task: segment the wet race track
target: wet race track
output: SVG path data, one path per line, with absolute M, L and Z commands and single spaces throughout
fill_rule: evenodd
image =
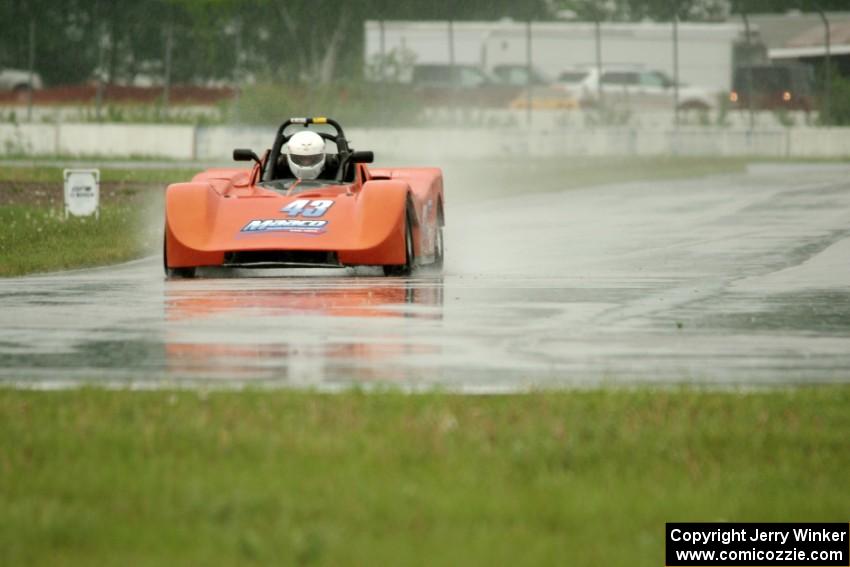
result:
M 59 386 L 82 382 L 132 383 L 141 386 L 168 384 L 263 384 L 330 389 L 357 384 L 390 384 L 417 388 L 437 385 L 465 391 L 507 391 L 532 387 L 643 383 L 766 384 L 848 381 L 850 367 L 850 169 L 832 166 L 752 166 L 747 174 L 682 181 L 649 182 L 486 200 L 452 206 L 452 186 L 447 179 L 447 267 L 442 275 L 422 271 L 411 278 L 385 278 L 369 271 L 243 272 L 239 274 L 211 273 L 198 280 L 164 281 L 159 257 L 114 267 L 0 281 L 0 380 L 25 385 Z

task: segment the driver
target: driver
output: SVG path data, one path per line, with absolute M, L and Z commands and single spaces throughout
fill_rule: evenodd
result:
M 294 134 L 288 142 L 287 163 L 292 172 L 299 180 L 312 180 L 317 178 L 324 168 L 326 160 L 325 147 L 325 142 L 322 137 L 313 131 L 305 130 Z

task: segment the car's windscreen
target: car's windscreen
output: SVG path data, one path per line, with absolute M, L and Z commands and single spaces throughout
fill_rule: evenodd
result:
M 412 81 L 417 84 L 424 83 L 432 83 L 447 84 L 452 82 L 453 73 L 450 66 L 440 65 L 422 65 L 414 67 Z
M 324 188 L 331 186 L 339 186 L 341 182 L 334 180 L 317 179 L 315 180 L 300 180 L 293 178 L 261 182 L 256 186 L 281 192 L 290 192 L 296 194 L 306 191 Z
M 579 83 L 588 77 L 589 73 L 585 72 L 563 72 L 558 76 L 558 81 L 568 83 Z
M 602 75 L 601 81 L 603 84 L 618 85 L 634 85 L 638 83 L 638 73 L 634 72 L 622 72 L 616 71 L 614 72 L 607 72 Z

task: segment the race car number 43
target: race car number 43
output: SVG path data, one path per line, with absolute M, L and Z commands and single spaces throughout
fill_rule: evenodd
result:
M 318 200 L 298 199 L 281 209 L 281 212 L 285 212 L 291 217 L 296 217 L 300 216 L 307 217 L 322 217 L 335 202 L 331 200 Z

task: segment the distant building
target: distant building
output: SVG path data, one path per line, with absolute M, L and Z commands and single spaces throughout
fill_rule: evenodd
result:
M 753 14 L 749 16 L 750 22 L 758 27 L 762 39 L 767 46 L 770 59 L 775 62 L 797 61 L 812 64 L 822 64 L 826 54 L 825 29 L 822 18 L 816 13 L 789 12 L 785 14 Z M 829 12 L 825 14 L 830 24 L 830 53 L 832 62 L 846 76 L 850 76 L 850 12 Z
M 380 61 L 393 68 L 384 76 L 403 82 L 411 80 L 411 68 L 418 64 L 453 64 L 477 65 L 488 71 L 500 65 L 523 65 L 527 62 L 529 45 L 533 67 L 554 78 L 567 69 L 596 64 L 596 45 L 594 24 L 585 22 L 533 22 L 530 27 L 524 22 L 501 20 L 489 22 L 453 22 L 365 21 L 365 52 L 368 77 L 380 79 Z M 746 41 L 743 22 L 734 21 L 725 23 L 680 23 L 678 27 L 679 82 L 706 87 L 716 91 L 730 90 L 734 67 L 741 57 Z M 603 23 L 600 28 L 602 64 L 619 67 L 628 66 L 661 71 L 670 76 L 674 76 L 672 29 L 671 23 L 640 22 L 636 23 Z M 760 46 L 757 29 L 753 29 L 751 38 L 756 47 Z

